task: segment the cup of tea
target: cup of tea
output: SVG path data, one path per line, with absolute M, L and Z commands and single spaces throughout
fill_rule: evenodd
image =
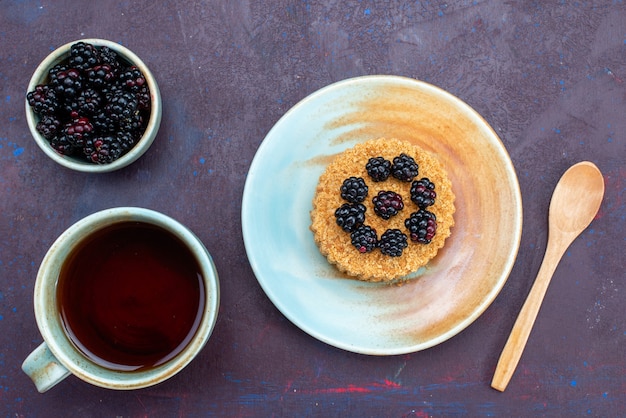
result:
M 60 235 L 47 252 L 38 271 L 34 292 L 35 317 L 44 342 L 27 357 L 21 368 L 31 377 L 40 392 L 45 392 L 71 374 L 89 383 L 105 388 L 123 390 L 137 389 L 157 384 L 176 374 L 192 361 L 208 341 L 216 322 L 220 296 L 218 275 L 210 254 L 197 236 L 176 220 L 154 210 L 132 207 L 118 207 L 97 212 L 77 222 Z

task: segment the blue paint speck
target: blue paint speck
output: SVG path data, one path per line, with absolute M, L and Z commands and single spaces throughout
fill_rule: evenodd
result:
M 24 151 L 24 148 L 20 147 L 21 148 L 18 148 L 13 151 L 13 155 L 16 157 L 20 156 Z
M 10 102 L 11 96 L 9 95 L 7 95 L 5 100 L 7 101 L 5 102 Z
M 199 160 L 200 164 L 204 164 L 206 160 L 204 160 L 206 159 L 201 157 Z
M 572 380 L 570 383 L 571 388 L 572 387 L 576 387 L 577 383 L 577 381 L 576 380 Z
M 364 14 L 367 16 L 369 16 L 371 14 L 371 10 L 368 8 L 364 10 Z

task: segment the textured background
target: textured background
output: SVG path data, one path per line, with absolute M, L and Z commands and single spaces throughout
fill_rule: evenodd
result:
M 0 0 L 0 354 L 0 414 L 5 417 L 38 416 L 231 416 L 360 416 L 416 417 L 439 416 L 624 416 L 626 412 L 626 331 L 624 274 L 626 153 L 626 6 L 623 1 L 340 1 L 68 1 Z M 285 319 L 262 292 L 247 262 L 240 225 L 241 199 L 248 166 L 266 133 L 288 109 L 310 93 L 333 82 L 365 74 L 395 74 L 427 81 L 460 97 L 485 117 L 508 149 L 519 178 L 524 206 L 524 228 L 518 260 L 499 297 L 474 324 L 447 342 L 425 351 L 402 356 L 372 357 L 341 351 L 311 338 Z M 93 387 L 72 376 L 42 396 L 20 369 L 21 362 L 41 341 L 32 310 L 33 278 L 50 243 L 73 222 L 98 210 L 123 205 L 143 206 L 169 214 L 196 231 L 212 253 L 221 276 L 222 304 L 214 335 L 198 358 L 174 378 L 155 387 L 131 392 L 116 392 Z M 27 129 L 24 113 L 25 90 L 34 68 L 55 47 L 85 37 L 102 37 L 129 47 L 146 62 L 158 80 L 163 97 L 163 121 L 153 148 L 135 164 L 113 174 L 91 175 L 69 171 L 54 164 L 37 148 Z M 548 201 L 559 177 L 571 164 L 590 159 L 604 172 L 606 197 L 597 218 L 569 249 L 554 278 L 515 376 L 504 394 L 489 387 L 497 359 L 541 262 L 546 243 Z

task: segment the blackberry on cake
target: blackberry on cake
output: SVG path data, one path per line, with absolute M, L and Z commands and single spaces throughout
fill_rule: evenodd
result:
M 361 253 L 366 253 L 372 251 L 378 247 L 378 239 L 376 231 L 367 225 L 362 225 L 355 230 L 351 234 L 351 242 L 354 247 Z
M 368 187 L 365 182 L 363 178 L 359 177 L 351 177 L 343 181 L 340 191 L 341 197 L 345 200 L 352 203 L 360 203 L 364 201 L 367 196 L 368 192 Z
M 424 209 L 421 209 L 416 212 L 412 213 L 409 218 L 405 220 L 405 225 L 409 232 L 411 240 L 423 244 L 429 244 L 435 236 L 437 228 L 437 222 L 435 214 Z
M 381 190 L 372 200 L 374 211 L 377 215 L 386 220 L 398 214 L 398 212 L 404 208 L 404 204 L 401 195 L 392 191 Z
M 378 244 L 382 254 L 393 257 L 400 257 L 403 251 L 408 245 L 407 240 L 407 236 L 398 229 L 387 229 L 382 235 Z
M 392 163 L 388 160 L 380 156 L 376 157 L 373 157 L 369 159 L 366 165 L 366 170 L 368 174 L 374 182 L 381 182 L 387 180 L 391 172 Z
M 336 224 L 345 232 L 353 232 L 357 228 L 364 223 L 366 207 L 362 204 L 358 203 L 345 203 L 335 211 Z
M 393 159 L 393 164 L 391 170 L 391 174 L 396 178 L 402 181 L 409 182 L 418 175 L 419 167 L 414 158 L 404 153 L 402 153 Z
M 413 182 L 411 186 L 410 193 L 411 199 L 418 207 L 423 209 L 427 207 L 431 206 L 435 203 L 436 195 L 435 188 L 435 184 L 425 177 L 421 179 Z

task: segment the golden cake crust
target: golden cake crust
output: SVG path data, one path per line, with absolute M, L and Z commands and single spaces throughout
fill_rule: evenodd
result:
M 454 196 L 451 185 L 443 166 L 434 156 L 413 144 L 395 139 L 378 138 L 360 143 L 336 156 L 320 177 L 315 193 L 311 215 L 311 227 L 315 241 L 323 255 L 341 271 L 352 277 L 366 281 L 393 281 L 416 271 L 435 256 L 450 233 L 450 229 L 454 224 Z M 430 244 L 421 244 L 410 241 L 400 257 L 392 257 L 382 254 L 378 249 L 368 253 L 360 253 L 351 243 L 350 234 L 342 230 L 336 223 L 335 210 L 345 202 L 340 195 L 340 188 L 344 180 L 350 177 L 362 177 L 368 186 L 368 195 L 363 204 L 367 207 L 365 224 L 375 229 L 380 237 L 385 230 L 395 228 L 409 235 L 403 221 L 419 208 L 410 199 L 411 182 L 404 182 L 392 177 L 383 182 L 374 182 L 369 176 L 365 168 L 369 158 L 381 156 L 391 161 L 402 152 L 414 158 L 419 167 L 419 174 L 416 180 L 427 176 L 436 186 L 437 197 L 434 205 L 426 209 L 436 214 L 437 220 L 437 232 Z M 381 190 L 394 191 L 403 197 L 404 207 L 399 214 L 386 221 L 375 214 L 371 199 Z

